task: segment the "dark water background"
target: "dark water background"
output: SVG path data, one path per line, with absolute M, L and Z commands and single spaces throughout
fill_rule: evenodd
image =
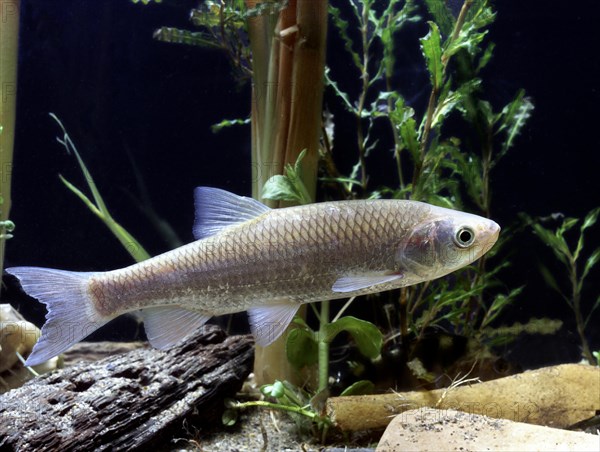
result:
M 13 208 L 11 217 L 18 227 L 8 246 L 6 265 L 32 265 L 79 270 L 106 270 L 129 265 L 132 259 L 104 226 L 58 181 L 59 172 L 80 188 L 86 187 L 75 160 L 54 140 L 60 131 L 47 112 L 57 113 L 75 141 L 114 217 L 154 255 L 170 248 L 150 226 L 130 195 L 139 196 L 129 154 L 146 182 L 148 194 L 158 214 L 170 223 L 184 243 L 192 240 L 191 227 L 193 220 L 192 189 L 199 185 L 216 186 L 241 194 L 250 194 L 250 128 L 240 127 L 214 135 L 209 126 L 225 118 L 245 117 L 249 114 L 250 87 L 236 87 L 225 55 L 215 51 L 153 41 L 152 32 L 161 25 L 189 28 L 188 13 L 198 2 L 182 0 L 144 7 L 122 0 L 87 1 L 75 0 L 23 0 L 18 96 L 18 124 L 13 175 Z M 516 146 L 493 173 L 493 217 L 503 226 L 516 224 L 519 211 L 539 216 L 557 212 L 580 218 L 600 203 L 600 140 L 598 130 L 600 60 L 597 55 L 599 3 L 595 0 L 574 3 L 562 2 L 503 0 L 497 2 L 498 18 L 489 36 L 497 45 L 494 58 L 484 74 L 487 97 L 497 106 L 507 103 L 522 86 L 537 106 Z M 528 231 L 514 238 L 513 266 L 501 278 L 508 289 L 526 284 L 526 290 L 498 323 L 509 323 L 544 316 L 564 319 L 566 325 L 556 338 L 525 337 L 509 350 L 513 358 L 529 365 L 577 360 L 579 352 L 571 313 L 562 300 L 543 283 L 535 262 L 553 262 L 550 251 Z M 424 107 L 429 92 L 417 39 L 427 33 L 423 22 L 402 33 L 405 46 L 398 54 L 398 80 L 417 110 Z M 11 283 L 7 293 L 37 324 L 43 323 L 44 307 L 21 296 Z M 389 173 L 390 155 L 379 154 L 370 161 L 371 172 L 383 183 L 395 183 Z M 341 46 L 334 36 L 329 47 L 328 64 L 339 74 L 346 73 L 340 59 Z M 125 320 L 104 328 L 102 337 L 123 338 L 131 326 Z M 588 308 L 599 293 L 599 265 L 592 274 L 585 296 Z M 589 329 L 592 349 L 600 348 L 597 314 Z M 352 122 L 343 120 L 337 134 L 342 149 L 345 132 L 353 137 Z M 340 168 L 349 170 L 356 157 L 338 159 Z M 598 226 L 588 242 L 598 245 Z M 324 100 L 331 106 L 335 103 L 329 91 Z

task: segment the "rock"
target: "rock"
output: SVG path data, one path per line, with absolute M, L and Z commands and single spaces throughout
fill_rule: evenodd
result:
M 490 418 L 486 416 L 451 410 L 440 410 L 428 408 L 423 408 L 405 412 L 395 417 L 387 428 L 378 445 L 377 452 L 404 451 L 483 451 L 517 451 L 532 450 L 555 451 L 600 451 L 600 436 L 574 432 L 499 419 Z
M 93 363 L 81 363 L 32 380 L 22 387 L 0 395 L 0 450 L 68 451 L 75 450 L 146 450 L 168 442 L 181 431 L 184 421 L 198 428 L 220 421 L 224 398 L 234 396 L 251 370 L 253 359 L 253 343 L 250 336 L 227 336 L 217 326 L 207 325 L 188 341 L 166 352 L 153 349 L 137 349 L 121 355 L 111 356 Z

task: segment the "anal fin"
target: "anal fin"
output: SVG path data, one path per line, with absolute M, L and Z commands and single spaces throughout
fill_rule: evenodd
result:
M 293 319 L 301 304 L 287 301 L 280 302 L 249 309 L 248 313 L 251 330 L 257 344 L 264 347 L 270 344 L 281 336 Z
M 185 309 L 178 306 L 161 306 L 141 310 L 141 314 L 143 318 L 145 330 L 149 341 L 152 346 L 162 350 L 166 350 L 194 333 L 212 317 L 212 315 Z

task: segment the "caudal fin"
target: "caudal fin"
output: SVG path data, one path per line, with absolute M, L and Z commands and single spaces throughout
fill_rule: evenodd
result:
M 47 311 L 46 322 L 42 328 L 42 334 L 25 363 L 30 366 L 39 364 L 63 352 L 112 319 L 101 317 L 94 308 L 87 289 L 89 279 L 94 273 L 75 272 L 35 267 L 14 267 L 6 269 L 6 272 L 18 278 L 25 292 L 46 305 Z

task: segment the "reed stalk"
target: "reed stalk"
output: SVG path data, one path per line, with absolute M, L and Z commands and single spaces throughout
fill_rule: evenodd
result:
M 286 164 L 294 164 L 302 150 L 306 149 L 306 155 L 302 162 L 302 180 L 312 200 L 315 196 L 320 138 L 327 24 L 328 1 L 300 0 L 290 0 L 287 8 L 277 14 L 264 14 L 249 18 L 248 26 L 253 59 L 252 126 L 252 160 L 253 182 L 252 195 L 260 200 L 264 183 L 273 175 L 282 174 Z M 279 380 L 297 381 L 295 373 L 287 361 L 284 336 L 267 347 L 257 347 L 255 355 L 255 374 L 258 385 Z M 254 8 L 258 0 L 246 0 L 247 8 Z M 272 207 L 281 207 L 283 202 L 266 201 Z
M 16 117 L 17 67 L 18 59 L 18 47 L 20 0 L 0 0 L 0 275 L 2 275 L 6 242 L 11 228 L 9 218 L 11 203 L 11 179 Z

